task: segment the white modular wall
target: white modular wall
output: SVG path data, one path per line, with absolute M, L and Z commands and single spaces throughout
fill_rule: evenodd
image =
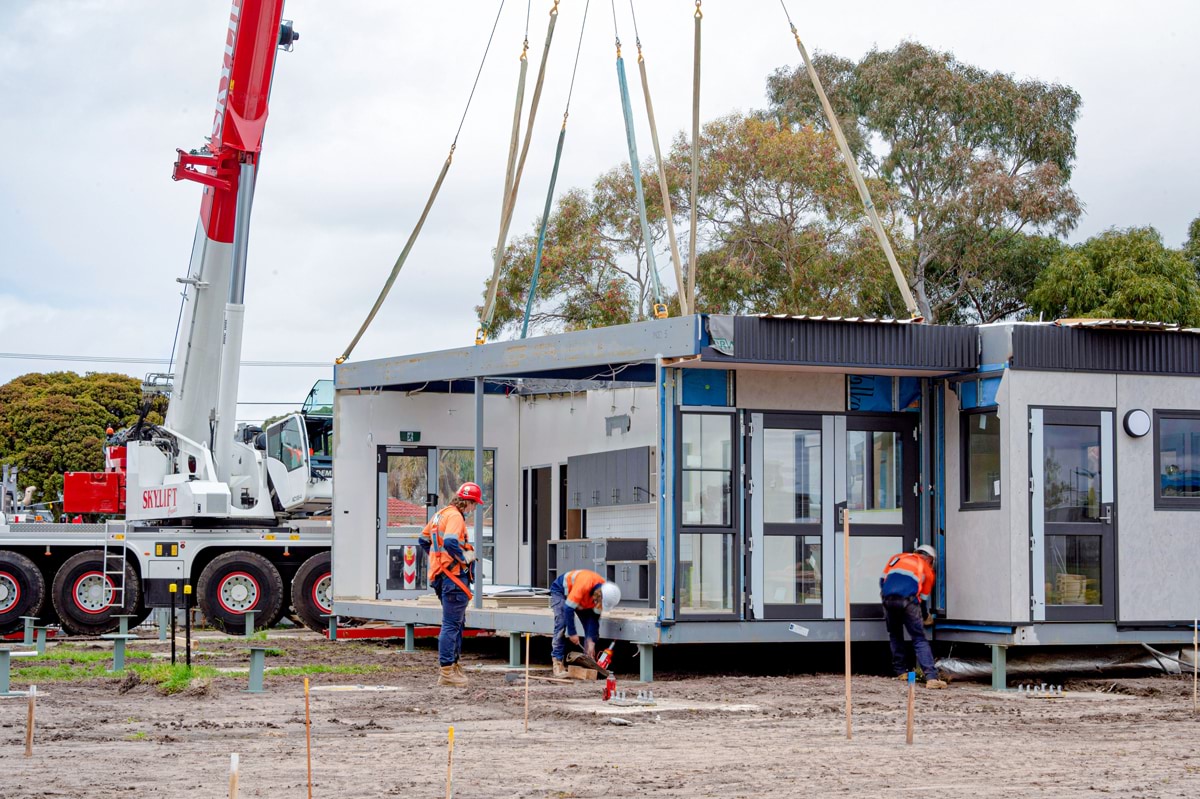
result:
M 741 409 L 841 413 L 846 411 L 846 375 L 842 373 L 826 373 L 778 371 L 774 370 L 738 370 L 736 374 L 736 404 Z
M 949 385 L 944 388 L 946 483 L 945 487 L 946 527 L 945 550 L 946 610 L 949 618 L 979 622 L 1029 621 L 1029 542 L 1027 516 L 1015 517 L 1013 508 L 1020 500 L 1027 507 L 1027 468 L 1014 470 L 1014 464 L 1025 455 L 1016 451 L 1016 441 L 1028 429 L 1021 414 L 1013 411 L 1010 399 L 1010 373 L 1006 372 L 997 392 L 1001 445 L 1000 459 L 1001 481 L 1000 508 L 962 510 L 962 415 L 958 409 L 958 397 Z M 1026 488 L 1022 491 L 1017 473 L 1025 474 Z
M 1200 380 L 1193 378 L 1119 375 L 1114 378 L 1117 431 L 1115 436 L 1117 469 L 1117 563 L 1119 578 L 1119 619 L 1129 622 L 1193 620 L 1200 612 L 1200 510 L 1154 510 L 1155 487 L 1160 475 L 1154 459 L 1154 446 L 1158 433 L 1157 427 L 1141 439 L 1127 435 L 1119 423 L 1130 409 L 1142 409 L 1153 415 L 1153 410 L 1200 410 Z
M 335 394 L 333 540 L 334 591 L 336 600 L 374 599 L 377 576 L 377 543 L 378 481 L 376 454 L 379 445 L 399 445 L 400 430 L 420 430 L 422 446 L 471 449 L 475 441 L 475 400 L 473 394 L 420 394 L 408 396 L 401 392 L 360 392 L 346 389 Z M 495 449 L 495 583 L 518 583 L 520 470 L 518 466 L 519 398 L 487 395 L 484 404 L 484 447 Z

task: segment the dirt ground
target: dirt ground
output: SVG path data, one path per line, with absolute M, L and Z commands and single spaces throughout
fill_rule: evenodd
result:
M 1053 700 L 997 693 L 978 683 L 955 683 L 944 691 L 917 690 L 916 743 L 904 745 L 906 686 L 877 676 L 854 677 L 854 740 L 845 740 L 843 683 L 840 674 L 777 677 L 661 674 L 652 686 L 658 706 L 649 710 L 607 707 L 600 699 L 602 683 L 559 685 L 532 683 L 529 732 L 523 732 L 524 684 L 505 684 L 500 647 L 473 642 L 464 660 L 472 683 L 464 690 L 434 688 L 435 653 L 427 644 L 410 654 L 393 644 L 328 642 L 306 632 L 271 633 L 269 666 L 365 664 L 379 669 L 363 674 L 328 673 L 312 675 L 313 797 L 440 797 L 446 795 L 447 727 L 455 726 L 454 795 L 461 797 L 724 797 L 801 796 L 1074 797 L 1111 794 L 1127 797 L 1200 797 L 1200 718 L 1192 714 L 1190 676 L 1067 682 L 1067 696 Z M 0 797 L 228 796 L 228 755 L 239 752 L 241 797 L 304 797 L 307 791 L 302 677 L 269 676 L 265 695 L 245 694 L 245 674 L 221 674 L 168 697 L 146 682 L 108 677 L 40 684 L 34 754 L 24 758 L 25 699 L 0 699 Z M 245 643 L 202 638 L 196 662 L 224 669 L 246 668 Z M 629 674 L 618 683 L 633 696 L 641 688 Z M 163 653 L 162 645 L 138 641 L 137 649 Z M 376 690 L 330 690 L 359 684 Z M 17 666 L 13 687 L 25 687 Z

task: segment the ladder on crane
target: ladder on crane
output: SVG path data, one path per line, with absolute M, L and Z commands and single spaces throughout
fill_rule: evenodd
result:
M 105 590 L 109 592 L 107 599 L 107 605 L 120 611 L 127 607 L 125 591 L 126 585 L 127 548 L 125 544 L 125 533 L 112 533 L 105 536 L 102 553 L 103 573 L 105 585 Z

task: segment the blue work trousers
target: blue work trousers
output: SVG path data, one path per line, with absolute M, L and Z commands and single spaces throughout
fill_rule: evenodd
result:
M 556 589 L 557 583 L 551 587 L 550 602 L 554 615 L 554 632 L 552 640 L 552 659 L 562 661 L 565 656 L 569 614 L 573 612 L 577 615 L 582 623 L 584 639 L 594 641 L 599 638 L 599 615 L 589 609 L 573 609 L 567 606 L 565 594 Z
M 927 680 L 937 679 L 937 673 L 930 645 L 926 639 L 920 603 L 914 595 L 910 597 L 883 597 L 883 604 L 890 641 L 893 671 L 897 676 L 909 670 L 909 646 L 905 643 L 904 634 L 906 630 L 911 640 L 911 646 L 917 661 Z
M 465 616 L 469 601 L 467 594 L 452 581 L 440 575 L 437 579 L 442 581 L 440 593 L 442 608 L 442 620 L 438 638 L 439 648 L 439 666 L 451 666 L 459 660 L 461 653 Z

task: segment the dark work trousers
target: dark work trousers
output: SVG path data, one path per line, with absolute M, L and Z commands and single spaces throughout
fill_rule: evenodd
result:
M 439 666 L 450 666 L 457 662 L 461 654 L 465 615 L 469 602 L 467 594 L 452 581 L 440 575 L 441 587 L 442 620 L 438 638 Z
M 557 588 L 558 582 L 551 586 L 550 602 L 554 615 L 554 631 L 552 641 L 552 659 L 562 661 L 565 655 L 568 620 L 568 614 L 573 613 L 579 617 L 583 627 L 582 631 L 585 641 L 590 640 L 595 641 L 599 634 L 599 615 L 592 610 L 582 609 L 574 610 L 566 605 L 566 596 Z
M 927 680 L 938 679 L 931 648 L 926 638 L 920 604 L 916 596 L 910 597 L 884 597 L 882 601 L 886 619 L 886 626 L 889 634 L 894 675 L 899 675 L 908 671 L 907 656 L 908 648 L 903 636 L 906 630 L 911 640 L 917 663 L 921 668 Z

